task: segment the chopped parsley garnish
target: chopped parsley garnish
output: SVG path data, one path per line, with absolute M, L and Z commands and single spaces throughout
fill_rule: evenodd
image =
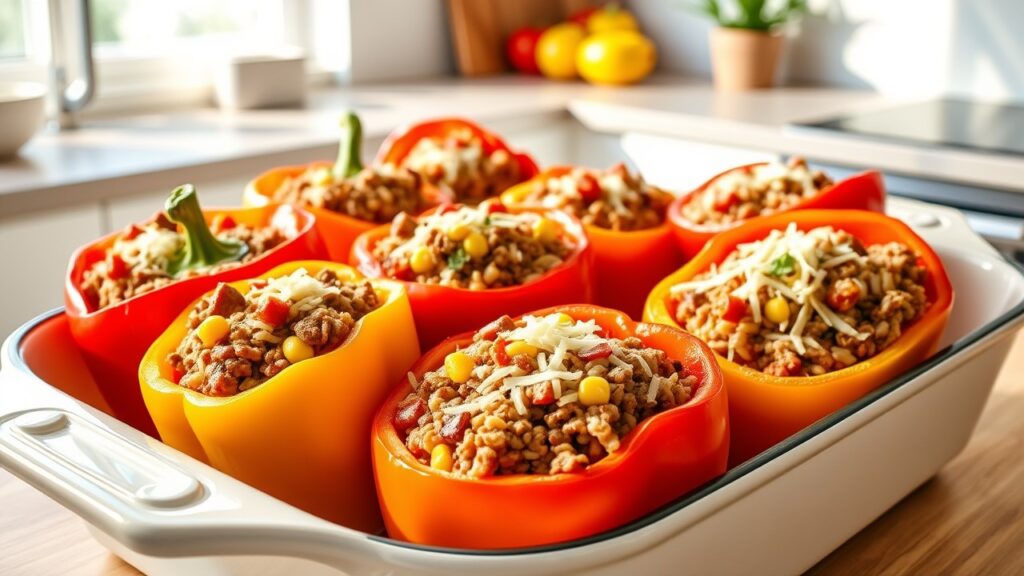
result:
M 778 277 L 789 276 L 795 272 L 796 259 L 791 254 L 785 253 L 771 262 L 770 274 Z
M 453 270 L 460 270 L 469 259 L 468 254 L 460 247 L 447 257 L 447 267 Z

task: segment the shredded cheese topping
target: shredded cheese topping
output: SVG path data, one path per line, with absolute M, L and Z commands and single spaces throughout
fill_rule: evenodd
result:
M 602 344 L 608 345 L 612 351 L 608 361 L 617 366 L 633 368 L 637 365 L 649 376 L 653 375 L 652 369 L 640 355 L 624 349 L 613 340 L 600 335 L 601 327 L 593 320 L 582 321 L 578 320 L 570 324 L 560 324 L 558 313 L 545 316 L 524 316 L 524 325 L 510 330 L 499 332 L 496 337 L 506 341 L 522 341 L 538 349 L 538 373 L 525 374 L 522 369 L 514 365 L 497 367 L 477 385 L 475 390 L 480 396 L 458 405 L 444 407 L 442 411 L 446 414 L 473 413 L 483 411 L 486 407 L 503 399 L 511 399 L 518 413 L 525 415 L 527 411 L 523 396 L 525 388 L 541 383 L 550 381 L 559 407 L 578 400 L 577 390 L 580 382 L 586 375 L 583 371 L 570 369 L 565 363 L 569 352 L 576 354 Z M 647 401 L 653 404 L 660 388 L 658 377 L 654 376 Z M 637 364 L 629 363 L 627 359 L 634 359 Z M 671 383 L 672 379 L 661 379 Z
M 269 279 L 264 287 L 252 289 L 246 296 L 249 300 L 262 303 L 270 296 L 289 304 L 289 320 L 304 312 L 320 306 L 328 295 L 340 295 L 340 287 L 335 285 L 326 285 L 316 278 L 310 275 L 306 269 L 300 267 L 288 275 Z
M 789 339 L 800 354 L 806 353 L 806 347 L 811 339 L 803 336 L 803 331 L 815 313 L 827 326 L 862 341 L 871 336 L 867 333 L 859 332 L 824 302 L 824 281 L 830 268 L 853 260 L 866 265 L 866 257 L 857 253 L 849 239 L 843 240 L 835 229 L 829 226 L 815 228 L 806 232 L 797 229 L 792 222 L 784 231 L 774 230 L 764 239 L 754 242 L 741 244 L 736 247 L 737 256 L 718 266 L 713 266 L 710 278 L 677 284 L 671 288 L 671 293 L 677 295 L 687 292 L 702 293 L 726 284 L 734 278 L 742 277 L 743 283 L 731 292 L 731 296 L 747 301 L 755 323 L 761 323 L 762 313 L 758 292 L 762 286 L 768 286 L 773 293 L 799 305 L 799 311 L 788 333 L 768 334 L 770 340 Z M 780 261 L 790 261 L 791 274 L 777 275 Z M 729 342 L 728 358 L 733 356 L 733 338 Z
M 418 218 L 416 227 L 411 238 L 402 243 L 391 252 L 393 259 L 412 254 L 418 247 L 430 245 L 433 236 L 437 230 L 446 231 L 461 225 L 474 229 L 485 230 L 489 227 L 496 227 L 515 228 L 525 224 L 531 224 L 541 216 L 531 213 L 514 214 L 506 212 L 498 212 L 488 213 L 486 206 L 470 207 L 461 205 L 458 209 L 449 211 L 442 214 L 436 213 Z M 510 246 L 511 257 L 522 260 L 522 255 L 514 250 L 516 246 Z
M 566 198 L 575 199 L 583 198 L 578 187 L 581 170 L 578 169 L 564 175 L 548 178 L 545 184 L 546 188 L 553 193 L 544 195 L 540 201 L 542 206 L 553 209 L 560 208 L 566 204 Z M 629 193 L 638 193 L 631 190 L 622 173 L 615 170 L 598 173 L 596 180 L 601 190 L 601 195 L 614 211 L 624 216 L 628 216 L 632 213 L 625 205 L 623 200 Z
M 131 269 L 150 274 L 165 274 L 171 259 L 181 250 L 185 243 L 184 237 L 176 231 L 167 229 L 154 225 L 149 225 L 142 228 L 141 233 L 131 240 L 120 238 L 113 244 L 113 251 L 120 256 Z
M 484 153 L 480 140 L 473 138 L 463 138 L 458 141 L 458 145 L 446 147 L 441 140 L 434 138 L 421 138 L 412 149 L 404 162 L 405 166 L 412 170 L 421 172 L 435 166 L 440 166 L 444 172 L 444 181 L 451 183 L 456 181 L 462 168 L 471 174 L 478 173 Z

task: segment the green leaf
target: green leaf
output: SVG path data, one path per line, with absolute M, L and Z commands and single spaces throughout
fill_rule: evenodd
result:
M 460 270 L 469 260 L 468 254 L 460 247 L 447 257 L 447 266 L 453 270 Z
M 794 257 L 788 253 L 785 253 L 771 262 L 771 266 L 770 273 L 775 276 L 780 277 L 787 276 L 793 274 L 795 270 L 796 261 Z

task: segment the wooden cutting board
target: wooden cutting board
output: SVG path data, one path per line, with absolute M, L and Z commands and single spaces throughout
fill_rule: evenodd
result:
M 548 26 L 558 23 L 574 12 L 599 3 L 594 0 L 448 0 L 450 28 L 459 72 L 465 76 L 476 76 L 502 73 L 510 70 L 504 55 L 505 41 L 510 33 L 523 26 Z

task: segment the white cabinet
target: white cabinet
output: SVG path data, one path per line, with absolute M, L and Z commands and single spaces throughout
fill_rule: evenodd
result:
M 63 304 L 63 286 L 66 267 L 72 253 L 76 248 L 99 237 L 102 233 L 103 214 L 99 205 L 88 206 L 9 217 L 0 220 L 0 311 L 0 340 L 17 327 L 38 314 Z

